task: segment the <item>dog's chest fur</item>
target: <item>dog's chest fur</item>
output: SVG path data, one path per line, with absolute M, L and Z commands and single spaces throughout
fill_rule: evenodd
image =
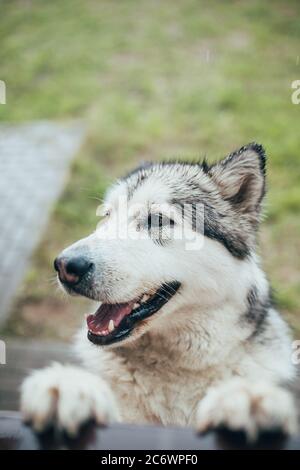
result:
M 193 350 L 189 351 L 190 346 L 187 341 L 185 351 L 174 342 L 171 348 L 165 337 L 157 335 L 153 336 L 147 333 L 139 340 L 138 347 L 132 345 L 111 350 L 98 351 L 100 355 L 94 356 L 94 364 L 91 364 L 91 355 L 88 361 L 90 367 L 101 369 L 101 375 L 110 385 L 116 397 L 123 421 L 128 422 L 140 422 L 185 425 L 194 423 L 195 415 L 195 409 L 199 400 L 205 393 L 208 387 L 214 382 L 216 375 L 220 377 L 224 374 L 217 366 L 203 368 L 200 358 Z
M 125 421 L 136 421 L 136 418 L 132 416 L 134 407 L 134 413 L 138 413 L 140 419 L 150 422 L 155 422 L 165 424 L 170 424 L 175 422 L 182 425 L 191 423 L 193 412 L 199 399 L 199 392 L 201 395 L 201 383 L 200 378 L 195 370 L 190 370 L 179 364 L 177 358 L 162 357 L 158 357 L 157 351 L 152 349 L 150 353 L 147 349 L 129 350 L 128 349 L 120 352 L 122 364 L 121 372 L 129 373 L 130 378 L 125 387 L 122 386 L 122 378 L 114 377 L 112 387 L 117 380 L 119 387 L 116 387 L 116 392 L 122 403 L 122 407 L 121 412 Z M 205 389 L 207 383 L 202 385 Z

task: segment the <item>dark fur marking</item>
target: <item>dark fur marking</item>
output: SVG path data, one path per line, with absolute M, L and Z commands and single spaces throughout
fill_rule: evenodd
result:
M 250 250 L 246 243 L 239 237 L 234 235 L 234 234 L 224 230 L 222 226 L 222 219 L 224 215 L 219 213 L 208 204 L 204 202 L 204 236 L 219 242 L 234 256 L 240 259 L 243 259 L 250 254 Z M 184 215 L 184 207 L 187 203 L 191 206 L 190 221 L 193 230 L 197 230 L 197 227 L 202 227 L 202 225 L 196 218 L 197 213 L 196 204 L 203 201 L 193 202 L 183 199 L 177 200 L 175 197 L 171 202 L 172 205 L 179 207 Z M 205 198 L 202 199 L 205 201 Z
M 170 202 L 171 204 L 178 205 L 182 208 L 186 204 L 190 204 L 191 208 L 189 215 L 190 221 L 194 231 L 200 226 L 196 218 L 196 204 L 203 203 L 205 208 L 204 213 L 204 235 L 219 242 L 235 257 L 242 259 L 249 255 L 255 243 L 255 232 L 258 226 L 259 220 L 258 215 L 261 201 L 265 193 L 265 182 L 259 196 L 255 210 L 248 218 L 239 219 L 245 215 L 246 209 L 243 209 L 243 204 L 251 190 L 252 180 L 253 175 L 244 179 L 238 192 L 232 198 L 223 199 L 229 203 L 228 211 L 232 218 L 230 222 L 226 219 L 228 214 L 221 213 L 224 209 L 220 210 L 215 203 L 215 199 L 211 195 L 209 190 L 205 186 L 200 184 L 201 178 L 191 177 L 187 178 L 188 172 L 185 172 L 185 168 L 196 167 L 206 175 L 211 177 L 211 171 L 215 165 L 209 165 L 205 159 L 201 161 L 184 161 L 177 159 L 160 162 L 146 162 L 134 170 L 125 177 L 125 182 L 128 177 L 128 198 L 130 199 L 137 188 L 155 171 L 160 168 L 163 170 L 178 164 L 181 166 L 184 182 L 188 187 L 189 198 L 185 197 L 184 193 L 178 194 L 178 188 L 175 180 L 173 187 L 174 196 Z M 265 171 L 266 158 L 264 148 L 259 144 L 252 142 L 231 153 L 227 158 L 218 163 L 225 166 L 230 161 L 247 151 L 252 151 L 257 155 L 259 162 L 259 168 L 264 177 Z M 136 178 L 131 180 L 132 175 Z
M 246 243 L 239 237 L 227 231 L 223 230 L 222 226 L 221 221 L 222 216 L 216 213 L 212 208 L 205 204 L 204 217 L 204 235 L 219 242 L 223 244 L 232 255 L 238 258 L 243 259 L 251 253 Z
M 254 285 L 250 290 L 247 296 L 248 309 L 244 317 L 248 324 L 253 325 L 253 331 L 248 339 L 252 340 L 258 337 L 264 332 L 266 324 L 266 320 L 268 315 L 268 311 L 271 306 L 270 297 L 263 299 L 259 298 L 257 289 Z

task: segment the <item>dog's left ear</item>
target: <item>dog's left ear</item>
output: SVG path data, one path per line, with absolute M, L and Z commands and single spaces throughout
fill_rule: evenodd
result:
M 265 193 L 265 170 L 266 158 L 264 148 L 260 145 L 256 143 L 251 143 L 229 155 L 228 157 L 211 167 L 208 173 L 217 185 L 220 192 L 224 199 L 230 201 L 237 210 L 244 213 L 254 213 L 258 214 L 260 210 L 260 205 Z

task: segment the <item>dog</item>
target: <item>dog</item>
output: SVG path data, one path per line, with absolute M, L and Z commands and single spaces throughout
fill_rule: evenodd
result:
M 272 303 L 269 285 L 255 250 L 265 191 L 266 156 L 263 147 L 255 142 L 241 148 L 215 164 L 173 161 L 146 163 L 118 181 L 107 193 L 101 210 L 102 218 L 94 233 L 65 249 L 54 262 L 61 286 L 71 295 L 82 295 L 101 303 L 96 312 L 86 317 L 86 324 L 77 335 L 74 350 L 81 357 L 82 367 L 55 363 L 44 369 L 35 371 L 24 381 L 21 391 L 21 408 L 24 418 L 39 432 L 51 424 L 75 436 L 83 422 L 92 419 L 103 424 L 119 421 L 130 423 L 158 423 L 164 425 L 192 426 L 201 432 L 220 427 L 243 431 L 253 440 L 260 432 L 277 429 L 289 435 L 297 430 L 295 406 L 287 385 L 294 379 L 295 371 L 291 359 L 291 339 L 288 327 Z

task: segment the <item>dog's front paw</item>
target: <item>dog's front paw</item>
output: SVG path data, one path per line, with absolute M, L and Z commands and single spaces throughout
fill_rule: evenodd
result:
M 21 410 L 24 420 L 32 425 L 36 431 L 41 432 L 51 425 L 53 425 L 71 435 L 75 435 L 79 429 L 80 425 L 93 418 L 98 424 L 106 424 L 112 421 L 118 420 L 118 414 L 111 391 L 106 383 L 100 378 L 79 368 L 57 364 L 41 370 L 35 371 L 23 382 L 21 390 Z
M 254 440 L 260 432 L 269 431 L 278 431 L 288 434 L 294 434 L 297 430 L 297 415 L 292 397 L 290 393 L 284 389 L 271 384 L 261 383 L 254 384 L 239 378 L 235 378 L 219 386 L 211 388 L 198 406 L 196 417 L 197 428 L 200 432 L 204 432 L 210 429 L 224 427 L 234 431 L 244 431 L 250 440 Z

